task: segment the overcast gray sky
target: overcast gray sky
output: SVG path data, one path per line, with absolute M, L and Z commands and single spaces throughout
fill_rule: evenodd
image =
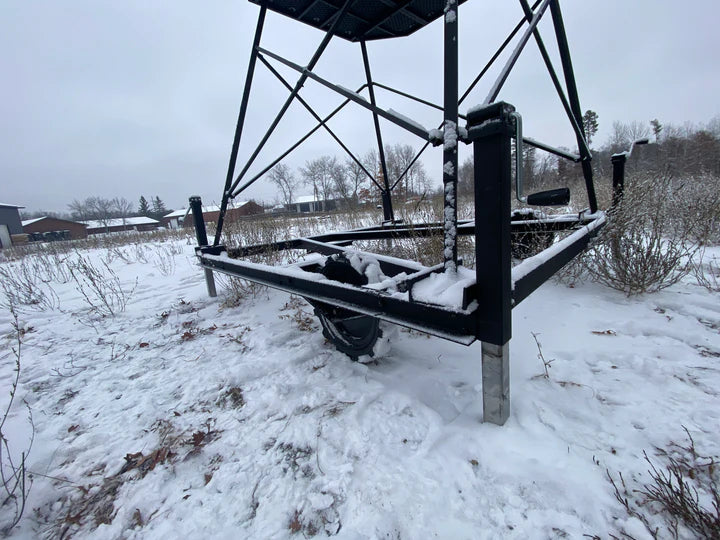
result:
M 169 208 L 185 207 L 188 195 L 200 194 L 205 201 L 220 201 L 258 8 L 245 0 L 126 0 L 119 2 L 92 0 L 3 0 L 0 19 L 0 202 L 23 205 L 28 208 L 65 211 L 70 200 L 92 196 L 138 198 L 159 195 Z M 601 128 L 595 140 L 604 141 L 614 120 L 646 122 L 657 117 L 664 123 L 703 123 L 720 113 L 719 33 L 717 27 L 720 5 L 716 0 L 689 0 L 682 4 L 669 0 L 567 0 L 562 3 L 583 108 L 597 111 Z M 442 100 L 442 25 L 437 21 L 408 38 L 371 42 L 368 47 L 375 79 L 441 104 Z M 516 106 L 523 115 L 526 135 L 557 145 L 574 146 L 573 137 L 533 42 L 529 44 L 500 97 Z M 460 7 L 460 87 L 464 89 L 522 15 L 519 3 L 509 0 L 469 0 Z M 288 93 L 259 63 L 239 161 L 247 158 Z M 323 34 L 269 11 L 262 45 L 303 65 L 307 63 Z M 336 38 L 315 71 L 344 86 L 356 88 L 364 81 L 359 46 Z M 363 153 L 375 143 L 370 113 L 354 106 L 331 124 L 356 153 Z M 296 103 L 252 170 L 260 169 L 314 124 L 310 116 Z M 379 104 L 415 118 L 427 127 L 437 127 L 442 114 L 378 91 Z M 320 154 L 342 154 L 340 148 L 326 135 L 318 134 L 285 161 L 293 168 Z M 309 81 L 301 93 L 323 115 L 343 99 Z M 422 141 L 384 123 L 384 140 L 421 146 Z M 262 179 L 241 197 L 272 201 L 275 193 Z M 482 102 L 493 79 L 488 76 L 460 109 Z M 428 171 L 440 183 L 442 161 L 436 150 L 424 160 Z M 554 55 L 549 16 L 540 27 Z M 281 68 L 283 75 L 294 82 L 297 75 Z

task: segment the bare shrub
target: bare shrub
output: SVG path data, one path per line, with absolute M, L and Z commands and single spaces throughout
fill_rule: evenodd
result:
M 714 256 L 709 260 L 706 259 L 704 249 L 693 265 L 693 272 L 698 284 L 702 286 L 711 292 L 720 292 L 720 261 Z
M 170 247 L 163 245 L 157 245 L 155 248 L 155 252 L 152 257 L 152 265 L 164 276 L 170 276 L 174 273 L 176 268 L 175 259 L 175 250 Z
M 50 284 L 43 280 L 39 269 L 33 265 L 29 259 L 24 259 L 12 264 L 0 266 L 0 289 L 4 295 L 2 302 L 3 306 L 12 310 L 27 310 L 42 311 L 56 309 L 59 305 L 59 298 Z
M 619 486 L 608 470 L 606 475 L 613 486 L 616 498 L 630 515 L 639 519 L 654 538 L 677 538 L 687 536 L 687 532 L 691 532 L 701 538 L 720 538 L 720 470 L 718 470 L 718 457 L 700 455 L 696 449 L 694 440 L 688 431 L 684 428 L 688 438 L 686 445 L 671 442 L 667 449 L 657 449 L 658 457 L 662 463 L 658 466 L 644 453 L 645 460 L 649 466 L 650 481 L 644 484 L 638 489 L 630 489 L 622 475 L 619 473 Z M 661 517 L 662 523 L 657 523 L 656 516 Z
M 70 270 L 76 289 L 81 294 L 91 313 L 104 317 L 108 316 L 113 317 L 124 310 L 135 289 L 128 290 L 124 289 L 118 276 L 106 262 L 101 260 L 99 265 L 95 265 L 87 258 L 78 255 L 77 259 L 70 264 Z
M 312 332 L 315 328 L 315 320 L 312 313 L 303 308 L 308 307 L 307 302 L 299 296 L 291 295 L 290 299 L 281 309 L 284 313 L 278 316 L 280 319 L 293 321 L 299 330 L 303 331 Z
M 15 366 L 7 404 L 2 409 L 3 413 L 0 422 L 0 480 L 2 484 L 2 493 L 0 505 L 0 530 L 5 535 L 9 534 L 10 530 L 18 524 L 24 512 L 28 494 L 32 484 L 32 480 L 26 468 L 26 460 L 31 450 L 34 438 L 34 426 L 32 418 L 32 412 L 27 402 L 23 401 L 28 413 L 28 421 L 30 429 L 30 436 L 27 444 L 22 444 L 23 448 L 20 452 L 16 446 L 20 443 L 16 440 L 10 441 L 6 427 L 6 423 L 12 411 L 17 395 L 21 370 L 21 360 L 22 338 L 26 330 L 20 327 L 17 313 L 11 309 L 12 322 L 15 344 L 11 348 Z
M 686 201 L 681 187 L 676 186 L 669 178 L 645 177 L 629 183 L 619 204 L 608 212 L 608 222 L 591 245 L 589 255 L 586 259 L 588 272 L 592 279 L 629 295 L 658 291 L 675 284 L 690 272 L 692 256 L 699 249 L 703 228 L 695 214 L 691 212 L 681 213 L 679 198 Z
M 267 294 L 268 288 L 266 285 L 236 277 L 222 274 L 216 274 L 220 288 L 222 299 L 221 305 L 228 308 L 237 307 L 243 303 L 248 298 L 256 299 L 259 294 Z
M 700 246 L 715 245 L 720 244 L 720 177 L 704 174 L 705 175 L 692 176 L 674 181 L 672 186 L 673 192 L 669 205 L 671 222 L 674 226 L 686 231 Z

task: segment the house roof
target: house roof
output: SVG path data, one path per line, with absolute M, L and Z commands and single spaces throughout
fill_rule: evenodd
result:
M 163 216 L 165 218 L 184 217 L 188 212 L 188 208 L 184 208 L 182 209 L 176 210 Z M 208 206 L 203 206 L 202 210 L 204 214 L 213 212 L 217 212 L 220 210 L 220 206 L 214 205 L 210 205 Z M 228 210 L 235 208 L 240 208 L 246 205 L 249 201 L 236 201 L 232 204 L 228 206 Z
M 25 208 L 25 206 L 21 206 L 12 204 L 0 203 L 0 207 L 13 208 L 22 209 L 20 208 Z
M 39 221 L 47 219 L 53 219 L 57 221 L 82 225 L 87 226 L 86 223 L 58 218 L 50 216 L 45 216 L 41 217 L 27 220 L 23 220 L 21 223 L 23 227 L 28 226 Z
M 135 217 L 117 218 L 111 219 L 106 222 L 98 220 L 81 221 L 80 223 L 87 225 L 88 229 L 103 229 L 107 227 L 131 226 L 155 224 L 159 224 L 158 220 L 143 216 Z
M 48 216 L 44 216 L 42 217 L 26 220 L 22 220 L 21 223 L 23 227 L 27 226 L 33 223 L 35 223 L 44 219 Z
M 316 202 L 320 202 L 312 195 L 302 195 L 304 196 L 300 196 L 296 197 L 292 204 L 298 204 Z

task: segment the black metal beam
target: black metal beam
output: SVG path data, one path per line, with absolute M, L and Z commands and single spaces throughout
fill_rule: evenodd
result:
M 327 124 L 298 93 L 295 98 L 305 107 L 315 120 L 319 122 L 324 128 L 346 153 L 363 171 L 366 175 L 371 176 L 371 175 L 364 166 Z M 292 87 L 272 65 L 260 54 L 259 58 L 268 69 L 288 90 L 292 91 Z
M 457 0 L 448 0 L 445 8 L 444 25 L 444 127 L 443 163 L 444 209 L 443 215 L 444 219 L 443 257 L 445 269 L 451 271 L 455 271 L 457 266 L 457 197 L 458 163 L 458 140 L 459 136 L 458 123 L 458 7 Z
M 566 159 L 568 159 L 574 162 L 580 162 L 582 158 L 578 155 L 546 144 L 531 138 L 523 137 L 522 139 L 523 143 L 534 147 Z
M 232 146 L 226 179 L 221 201 L 221 205 L 216 230 L 214 241 L 214 245 L 218 245 L 222 231 L 224 222 L 224 218 L 230 196 L 232 180 L 234 175 L 239 147 L 244 125 L 257 57 L 257 48 L 260 44 L 261 38 L 266 12 L 266 6 L 261 6 L 257 22 L 245 83 L 239 114 Z
M 589 224 L 534 257 L 527 259 L 512 269 L 513 287 L 512 295 L 513 307 L 515 307 L 569 262 L 586 249 L 590 241 L 599 231 L 605 223 L 605 217 L 603 216 L 594 220 Z M 538 264 L 536 257 L 540 260 Z
M 440 111 L 444 110 L 442 106 L 436 104 L 410 94 L 391 87 L 377 82 L 373 82 L 373 86 L 378 87 L 398 95 L 402 96 Z M 465 115 L 459 114 L 458 116 L 463 119 L 466 119 Z
M 377 112 L 373 111 L 372 113 L 381 167 L 383 178 L 384 189 L 381 190 L 384 220 L 389 221 L 394 220 L 394 215 L 390 193 L 389 181 L 381 129 Z M 372 107 L 377 107 L 376 102 L 367 49 L 365 41 L 361 41 L 360 44 L 370 101 Z
M 260 47 L 259 52 L 276 60 L 302 74 L 305 78 L 309 78 L 332 90 L 350 100 L 373 112 L 425 140 L 429 140 L 430 136 L 428 130 L 418 124 L 407 119 L 373 105 L 359 95 L 329 81 L 312 72 L 309 67 L 307 68 L 301 66 L 265 49 Z
M 582 127 L 582 122 L 578 123 L 574 115 L 570 105 L 560 82 L 542 38 L 536 27 L 533 33 L 537 45 L 556 91 L 572 127 L 578 141 L 582 143 L 586 151 L 583 155 L 591 155 L 585 139 L 584 131 Z M 520 0 L 520 3 L 526 15 L 528 21 L 532 20 L 533 12 L 528 4 L 527 0 Z
M 478 298 L 478 321 L 491 327 L 491 333 L 482 340 L 500 346 L 506 344 L 511 336 L 511 229 L 510 225 L 511 171 L 511 137 L 515 134 L 510 115 L 515 109 L 510 105 L 501 101 L 489 107 L 497 116 L 490 118 L 485 130 L 473 141 L 474 147 L 475 220 L 476 232 L 475 250 L 476 254 L 476 287 Z M 478 120 L 483 121 L 482 115 L 477 115 Z
M 536 11 L 526 30 L 492 87 L 484 102 L 485 105 L 493 103 L 496 99 L 506 80 L 530 37 L 532 36 L 535 29 L 551 0 L 544 0 Z
M 460 105 L 468 96 L 485 74 L 491 67 L 507 46 L 524 25 L 525 23 L 525 19 L 521 19 L 505 40 L 500 46 L 477 76 L 468 87 L 459 100 Z M 536 1 L 532 8 L 534 10 L 539 5 L 542 0 L 536 0 Z
M 568 96 L 573 114 L 581 130 L 582 137 L 577 135 L 578 146 L 582 159 L 581 163 L 587 191 L 590 210 L 594 213 L 598 208 L 593 179 L 593 173 L 591 163 L 591 157 L 587 144 L 583 144 L 586 139 L 582 121 L 582 114 L 568 42 L 560 6 L 558 0 L 552 0 L 550 8 L 556 35 L 557 42 L 564 73 Z
M 295 86 L 278 113 L 276 117 L 242 170 L 229 189 L 230 192 L 234 191 L 237 186 L 247 172 L 250 167 L 285 114 L 294 99 L 304 84 L 308 76 L 306 72 L 302 72 Z M 346 12 L 353 0 L 346 0 L 341 10 L 336 13 L 334 20 L 307 66 L 307 70 L 311 70 L 316 65 L 329 43 L 333 35 L 335 28 Z M 255 49 L 256 53 L 263 50 L 258 45 Z
M 406 300 L 392 296 L 382 291 L 358 287 L 329 280 L 308 272 L 306 276 L 297 270 L 272 267 L 200 253 L 199 261 L 203 267 L 263 284 L 317 301 L 340 307 L 468 345 L 476 339 L 484 339 L 490 335 L 488 326 L 482 323 L 478 327 L 473 313 L 444 306 Z
M 251 185 L 281 161 L 310 137 L 319 129 L 350 103 L 350 99 L 346 99 L 319 123 L 309 131 L 295 143 L 267 166 L 241 186 L 237 188 L 231 193 L 231 197 L 235 197 L 245 189 Z M 377 185 L 381 189 L 379 185 L 372 176 L 368 175 L 371 181 Z M 355 93 L 361 92 L 367 85 L 363 84 Z

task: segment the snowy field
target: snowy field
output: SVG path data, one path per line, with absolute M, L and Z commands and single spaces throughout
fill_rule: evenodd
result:
M 511 350 L 511 417 L 504 427 L 482 423 L 480 343 L 467 347 L 397 328 L 389 354 L 369 364 L 354 363 L 326 342 L 311 308 L 300 299 L 272 290 L 253 289 L 237 307 L 223 306 L 223 298 L 209 299 L 189 241 L 176 240 L 125 247 L 118 253 L 96 248 L 66 255 L 84 258 L 100 269 L 105 260 L 126 293 L 126 308 L 104 318 L 102 305 L 92 312 L 72 276 L 57 276 L 47 284 L 55 293 L 48 310 L 22 310 L 21 379 L 14 406 L 3 430 L 17 453 L 24 449 L 29 431 L 24 399 L 31 409 L 36 435 L 26 464 L 33 481 L 24 517 L 11 534 L 16 538 L 271 539 L 333 536 L 344 539 L 446 539 L 627 537 L 652 538 L 645 526 L 619 503 L 607 473 L 617 481 L 621 472 L 630 492 L 649 480 L 647 456 L 661 466 L 660 449 L 687 442 L 686 427 L 700 455 L 720 454 L 720 298 L 688 279 L 660 293 L 632 298 L 592 283 L 569 286 L 548 282 L 514 311 Z M 2 403 L 6 403 L 14 368 L 12 317 L 4 307 L 0 314 Z M 546 378 L 536 339 L 549 366 Z M 662 526 L 661 517 L 650 514 L 651 525 Z M 693 537 L 681 527 L 680 537 Z

